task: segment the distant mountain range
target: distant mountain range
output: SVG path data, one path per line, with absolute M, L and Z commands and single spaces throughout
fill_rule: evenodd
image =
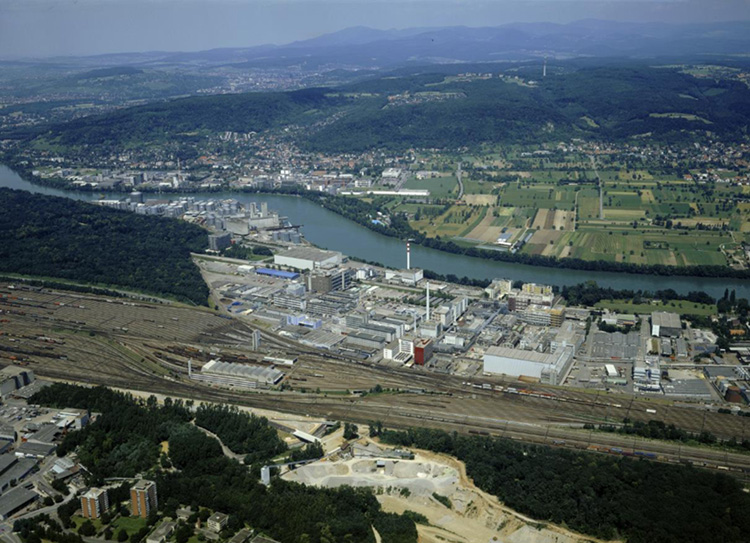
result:
M 750 54 L 750 22 L 707 23 L 703 24 L 627 23 L 599 20 L 582 20 L 567 24 L 537 23 L 516 23 L 493 27 L 469 28 L 465 27 L 415 28 L 395 30 L 381 30 L 365 27 L 353 27 L 307 40 L 281 45 L 264 45 L 246 48 L 229 48 L 180 53 L 153 52 L 87 57 L 91 63 L 100 65 L 127 64 L 157 65 L 191 63 L 242 67 L 299 66 L 310 69 L 333 65 L 350 67 L 381 68 L 418 63 L 479 62 L 536 58 L 546 56 L 564 58 L 587 56 L 596 57 L 626 57 L 637 58 Z

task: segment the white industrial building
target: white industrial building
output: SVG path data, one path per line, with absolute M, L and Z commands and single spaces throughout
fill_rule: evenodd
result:
M 385 277 L 387 281 L 401 282 L 401 283 L 413 286 L 423 280 L 424 274 L 422 269 L 412 268 L 414 269 L 400 270 L 386 270 Z
M 241 388 L 265 388 L 278 384 L 284 377 L 284 373 L 272 367 L 266 367 L 224 362 L 217 360 L 211 360 L 202 367 L 200 373 L 192 372 L 192 363 L 189 363 L 189 375 L 191 379 L 199 380 L 216 384 Z
M 513 377 L 525 376 L 539 379 L 542 383 L 556 385 L 562 382 L 572 363 L 575 350 L 574 345 L 567 345 L 552 354 L 495 346 L 488 348 L 484 356 L 484 372 L 507 375 Z
M 274 263 L 277 265 L 286 266 L 302 270 L 310 270 L 335 267 L 341 265 L 343 257 L 341 252 L 327 251 L 306 247 L 291 248 L 285 252 L 274 255 Z
M 392 360 L 403 363 L 407 362 L 413 357 L 414 351 L 414 342 L 411 340 L 400 338 L 392 342 L 383 349 L 383 358 L 386 360 Z

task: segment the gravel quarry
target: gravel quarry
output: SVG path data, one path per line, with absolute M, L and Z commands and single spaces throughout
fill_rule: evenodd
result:
M 389 458 L 385 450 L 371 442 L 358 444 L 358 451 L 363 455 L 341 460 L 326 459 L 300 467 L 282 475 L 283 479 L 320 487 L 335 487 L 343 485 L 372 488 L 385 511 L 399 513 L 409 510 L 424 515 L 430 524 L 417 524 L 419 543 L 605 543 L 549 523 L 539 522 L 507 508 L 495 498 L 478 489 L 466 475 L 464 464 L 454 458 L 425 451 L 414 451 L 414 460 Z M 450 507 L 435 498 L 434 493 L 449 499 Z M 377 458 L 378 450 L 385 457 Z
M 355 487 L 392 488 L 407 489 L 413 496 L 430 496 L 434 493 L 445 495 L 453 493 L 458 486 L 459 474 L 454 468 L 430 461 L 398 459 L 383 459 L 385 460 L 354 458 L 349 460 L 337 462 L 323 462 L 306 465 L 284 475 L 284 479 L 321 487 L 336 487 L 344 485 Z

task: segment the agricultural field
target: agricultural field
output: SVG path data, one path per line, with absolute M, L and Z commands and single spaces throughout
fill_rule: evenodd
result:
M 545 184 L 538 184 L 522 185 L 518 183 L 506 185 L 501 193 L 501 205 L 513 207 L 554 208 L 568 210 L 573 210 L 575 199 L 575 190 L 571 187 L 558 187 L 557 185 Z
M 487 155 L 456 158 L 465 164 L 463 206 L 453 206 L 446 212 L 444 207 L 422 205 L 422 213 L 411 220 L 412 226 L 428 235 L 451 239 L 463 246 L 497 245 L 499 236 L 512 243 L 532 234 L 520 251 L 528 254 L 649 265 L 692 266 L 715 265 L 745 268 L 749 263 L 742 246 L 750 229 L 750 186 L 730 182 L 738 173 L 726 169 L 716 182 L 694 181 L 688 174 L 683 177 L 631 163 L 624 164 L 605 154 L 597 158 L 598 170 L 587 156 L 571 153 L 565 155 L 509 148 L 489 149 Z M 437 189 L 432 195 L 434 199 L 444 199 L 457 193 L 453 177 L 408 182 L 407 187 Z M 691 173 L 697 180 L 702 172 L 685 169 Z
M 423 206 L 423 212 L 419 213 L 410 223 L 412 227 L 431 237 L 439 236 L 442 238 L 463 237 L 470 233 L 485 217 L 489 208 L 482 206 L 478 207 L 453 205 L 446 211 L 438 215 L 432 213 L 442 211 L 443 207 L 435 207 Z
M 412 178 L 406 181 L 404 187 L 408 189 L 429 190 L 431 198 L 436 199 L 443 199 L 455 197 L 458 189 L 457 179 L 452 175 L 448 176 L 422 179 Z

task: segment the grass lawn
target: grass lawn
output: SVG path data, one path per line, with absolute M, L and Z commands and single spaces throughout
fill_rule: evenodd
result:
M 119 530 L 123 529 L 127 532 L 129 536 L 137 532 L 142 528 L 146 526 L 147 522 L 145 518 L 131 516 L 129 517 L 124 517 L 120 516 L 110 524 L 111 525 L 115 534 L 119 532 Z
M 654 303 L 650 303 L 634 304 L 628 300 L 603 300 L 595 305 L 599 308 L 604 308 L 621 313 L 642 315 L 651 313 L 655 311 L 667 311 L 682 314 L 705 316 L 709 316 L 716 313 L 716 305 L 694 303 L 687 301 L 674 301 Z
M 76 532 L 85 521 L 90 520 L 94 526 L 98 534 L 103 528 L 102 522 L 98 519 L 89 519 L 79 516 L 72 516 L 71 519 L 75 526 Z

